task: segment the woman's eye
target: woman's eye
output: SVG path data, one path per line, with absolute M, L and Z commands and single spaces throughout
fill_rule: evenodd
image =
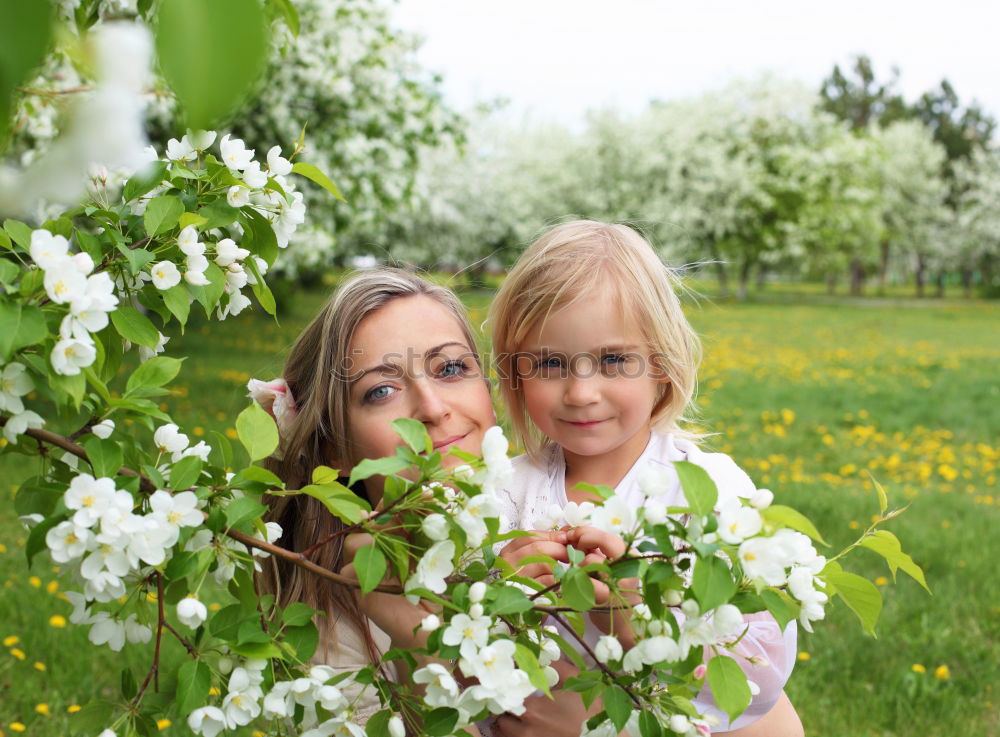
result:
M 364 399 L 367 402 L 384 400 L 390 396 L 394 391 L 393 387 L 386 385 L 382 385 L 373 388 L 365 394 Z

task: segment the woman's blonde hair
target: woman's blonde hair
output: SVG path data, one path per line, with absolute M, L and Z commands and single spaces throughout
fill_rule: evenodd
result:
M 281 458 L 273 457 L 266 463 L 292 490 L 310 484 L 313 470 L 319 465 L 334 465 L 345 471 L 361 459 L 357 457 L 348 416 L 350 381 L 352 370 L 351 341 L 362 321 L 396 298 L 427 296 L 445 307 L 457 320 L 476 360 L 480 361 L 473 332 L 463 305 L 451 291 L 401 269 L 388 267 L 358 273 L 345 280 L 292 346 L 282 374 L 297 405 L 297 415 L 281 439 Z M 264 591 L 275 594 L 281 607 L 297 600 L 331 615 L 342 614 L 364 635 L 373 661 L 377 656 L 367 623 L 350 589 L 319 578 L 286 561 L 272 558 L 260 577 Z M 317 499 L 302 494 L 285 497 L 271 497 L 269 519 L 279 522 L 283 532 L 278 544 L 289 550 L 301 551 L 345 528 Z M 309 559 L 333 572 L 341 568 L 341 537 L 310 552 Z
M 548 441 L 531 421 L 519 385 L 517 356 L 527 335 L 552 313 L 598 293 L 607 285 L 613 286 L 615 301 L 627 320 L 634 320 L 646 341 L 650 356 L 649 370 L 664 378 L 651 415 L 652 425 L 659 430 L 683 434 L 678 425 L 696 389 L 700 342 L 682 311 L 677 293 L 681 281 L 674 270 L 664 265 L 645 238 L 630 226 L 577 219 L 551 228 L 526 249 L 507 276 L 491 306 L 488 320 L 492 331 L 492 348 L 502 396 L 514 429 L 527 451 L 536 452 Z

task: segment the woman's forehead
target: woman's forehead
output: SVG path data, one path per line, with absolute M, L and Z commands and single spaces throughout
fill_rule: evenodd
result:
M 351 355 L 358 361 L 370 360 L 380 363 L 394 356 L 402 357 L 432 353 L 436 349 L 449 346 L 471 349 L 459 318 L 448 307 L 425 295 L 396 298 L 362 320 L 355 332 L 350 345 Z

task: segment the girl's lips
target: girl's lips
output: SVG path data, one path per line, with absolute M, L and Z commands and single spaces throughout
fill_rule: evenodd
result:
M 579 428 L 587 428 L 596 426 L 605 421 L 603 420 L 588 420 L 584 421 L 568 420 L 563 421 L 573 426 Z

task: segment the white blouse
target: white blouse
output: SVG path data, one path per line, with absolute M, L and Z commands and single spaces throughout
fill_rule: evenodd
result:
M 727 731 L 749 725 L 763 716 L 775 705 L 794 666 L 798 631 L 793 620 L 783 631 L 768 612 L 743 616 L 749 628 L 732 653 L 746 674 L 760 688 L 746 711 L 730 725 L 727 715 L 716 707 L 708 687 L 704 688 L 694 702 L 699 711 L 715 715 L 721 722 L 715 731 Z M 670 506 L 686 505 L 672 462 L 684 460 L 694 463 L 706 470 L 718 487 L 720 503 L 735 497 L 750 498 L 756 488 L 747 474 L 726 454 L 701 451 L 693 442 L 667 434 L 653 433 L 646 448 L 614 490 L 616 494 L 638 507 L 646 501 L 638 485 L 639 471 L 649 464 L 660 468 L 674 479 L 670 491 L 651 501 Z M 552 444 L 534 459 L 525 454 L 514 459 L 515 474 L 508 487 L 499 493 L 505 529 L 531 530 L 552 504 L 564 507 L 568 502 L 565 486 L 565 463 L 561 447 Z M 588 620 L 585 639 L 592 647 L 602 633 Z M 750 663 L 752 656 L 759 664 Z

